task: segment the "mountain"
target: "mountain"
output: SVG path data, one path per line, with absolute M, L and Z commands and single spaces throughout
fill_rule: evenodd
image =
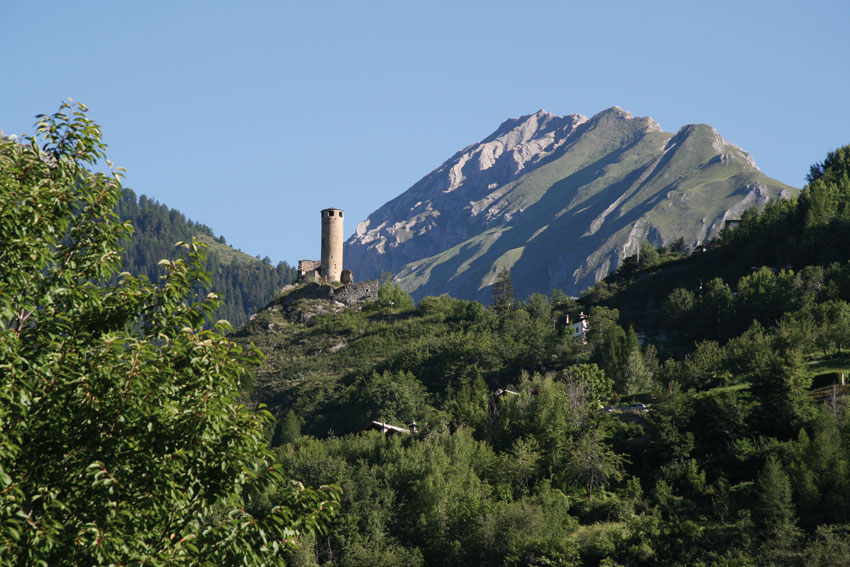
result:
M 675 134 L 667 133 L 650 117 L 635 117 L 616 106 L 588 118 L 581 115 L 556 116 L 545 111 L 506 121 L 486 139 L 463 149 L 396 198 L 383 205 L 358 226 L 354 235 L 346 242 L 346 262 L 361 279 L 378 277 L 383 270 L 395 273 L 394 279 L 416 298 L 447 293 L 457 297 L 488 300 L 498 271 L 509 269 L 518 295 L 561 289 L 574 295 L 596 282 L 636 252 L 641 241 L 647 240 L 655 246 L 669 245 L 681 238 L 691 247 L 718 235 L 727 219 L 739 219 L 744 210 L 796 194 L 799 190 L 763 175 L 747 152 L 723 139 L 710 125 L 685 125 Z
M 158 262 L 164 258 L 174 259 L 180 255 L 175 243 L 179 241 L 188 241 L 195 237 L 207 246 L 207 268 L 211 277 L 210 289 L 223 296 L 225 302 L 214 315 L 215 320 L 226 319 L 236 328 L 267 303 L 279 289 L 295 280 L 296 270 L 284 262 L 272 267 L 269 261 L 253 257 L 227 245 L 224 237 L 217 237 L 208 226 L 187 219 L 184 214 L 143 195 L 137 196 L 131 189 L 124 189 L 116 213 L 122 221 L 130 221 L 134 228 L 133 237 L 123 244 L 125 251 L 120 269 L 136 275 L 145 275 L 152 281 L 157 281 L 165 272 Z

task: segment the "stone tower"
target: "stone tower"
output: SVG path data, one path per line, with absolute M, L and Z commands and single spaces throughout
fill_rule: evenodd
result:
M 335 208 L 329 208 L 321 211 L 321 273 L 323 278 L 330 283 L 340 282 L 343 268 L 343 211 Z

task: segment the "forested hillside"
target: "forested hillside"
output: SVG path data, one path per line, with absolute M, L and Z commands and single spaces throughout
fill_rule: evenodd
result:
M 122 270 L 137 275 L 145 275 L 155 283 L 165 272 L 165 268 L 159 265 L 159 261 L 165 258 L 173 258 L 178 254 L 174 244 L 180 241 L 190 241 L 194 235 L 207 246 L 208 269 L 212 278 L 211 289 L 222 295 L 226 301 L 213 316 L 217 319 L 226 319 L 236 328 L 271 299 L 276 291 L 295 280 L 296 270 L 283 261 L 273 267 L 267 258 L 262 260 L 243 253 L 227 245 L 223 236 L 216 238 L 212 230 L 205 225 L 189 220 L 181 213 L 143 195 L 137 197 L 131 189 L 124 189 L 116 211 L 120 219 L 131 221 L 135 230 L 131 239 L 124 242 L 125 254 L 122 261 Z
M 414 303 L 401 289 L 385 281 L 377 303 L 333 314 L 318 301 L 273 302 L 237 334 L 237 341 L 254 342 L 268 357 L 255 376 L 253 398 L 268 404 L 280 419 L 271 437 L 277 456 L 290 475 L 309 484 L 339 483 L 343 490 L 341 509 L 327 536 L 306 538 L 290 558 L 292 565 L 555 565 L 610 566 L 850 565 L 850 406 L 847 402 L 850 355 L 850 149 L 842 147 L 813 168 L 801 197 L 745 214 L 742 224 L 694 252 L 682 243 L 658 249 L 646 244 L 615 273 L 576 300 L 559 292 L 516 299 L 508 272 L 502 272 L 492 306 L 442 296 Z M 373 420 L 404 429 L 396 434 L 366 431 Z M 583 337 L 573 333 L 581 312 L 589 315 L 589 328 Z

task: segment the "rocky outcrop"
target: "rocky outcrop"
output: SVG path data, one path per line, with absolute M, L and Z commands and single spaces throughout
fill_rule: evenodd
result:
M 488 299 L 490 284 L 500 268 L 511 268 L 514 285 L 521 294 L 559 288 L 575 294 L 613 270 L 646 239 L 659 246 L 683 238 L 693 246 L 718 233 L 727 218 L 737 218 L 743 210 L 798 191 L 760 173 L 749 153 L 725 140 L 708 125 L 686 125 L 675 134 L 665 133 L 650 117 L 636 117 L 615 106 L 589 118 L 580 115 L 558 116 L 542 111 L 505 122 L 485 139 L 462 150 L 396 198 L 382 206 L 361 223 L 346 244 L 346 259 L 363 277 L 375 277 L 387 270 L 416 297 L 447 292 L 460 297 Z
M 333 312 L 340 312 L 347 307 L 359 308 L 368 302 L 377 302 L 378 296 L 379 280 L 369 280 L 361 282 L 351 283 L 340 286 L 336 286 L 322 282 L 313 282 L 293 284 L 286 286 L 280 290 L 276 296 L 262 311 L 282 313 L 290 323 L 305 323 L 318 315 Z M 251 324 L 257 317 L 256 313 L 249 319 Z

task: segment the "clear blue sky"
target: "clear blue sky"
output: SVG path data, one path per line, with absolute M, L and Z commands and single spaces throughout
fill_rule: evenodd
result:
M 671 133 L 688 123 L 709 123 L 727 139 L 752 153 L 763 173 L 800 187 L 810 165 L 838 146 L 850 143 L 850 1 L 562 1 L 319 2 L 253 1 L 0 1 L 0 6 L 0 78 L 0 126 L 7 134 L 31 132 L 35 114 L 53 112 L 67 96 L 86 103 L 103 130 L 112 161 L 129 169 L 126 184 L 208 225 L 244 252 L 290 262 L 319 256 L 319 210 L 332 205 L 346 210 L 347 235 L 373 210 L 400 193 L 460 149 L 489 135 L 503 120 L 540 110 L 591 115 L 615 104 L 639 116 L 650 115 Z

